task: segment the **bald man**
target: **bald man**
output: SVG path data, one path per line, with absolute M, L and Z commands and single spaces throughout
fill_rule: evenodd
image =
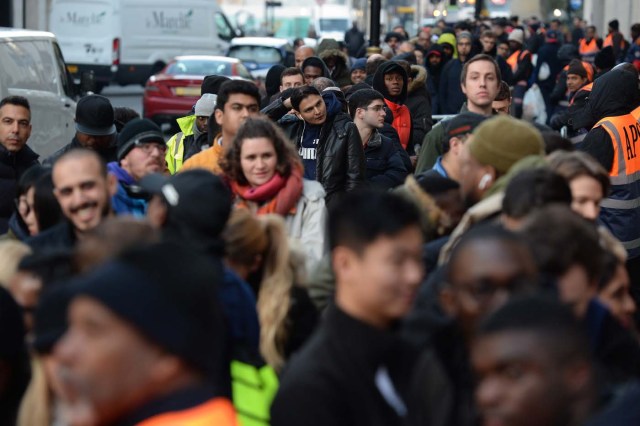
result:
M 301 46 L 295 50 L 295 67 L 300 68 L 304 60 L 310 57 L 315 56 L 315 51 L 312 47 L 304 45 L 302 46 Z

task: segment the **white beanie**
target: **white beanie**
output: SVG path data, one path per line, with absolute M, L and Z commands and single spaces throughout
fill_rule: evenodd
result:
M 524 32 L 522 29 L 516 28 L 517 29 L 513 29 L 511 33 L 509 34 L 508 39 L 510 41 L 515 41 L 521 43 L 519 44 L 524 44 Z
M 205 116 L 209 117 L 213 112 L 215 108 L 217 97 L 218 96 L 214 94 L 206 93 L 201 96 L 201 97 L 197 102 L 195 106 L 195 116 Z

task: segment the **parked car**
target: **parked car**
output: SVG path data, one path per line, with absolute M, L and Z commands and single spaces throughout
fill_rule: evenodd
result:
M 76 105 L 75 98 L 80 95 L 79 88 L 74 85 L 66 67 L 61 51 L 54 35 L 50 32 L 34 31 L 6 28 L 0 28 L 0 99 L 9 96 L 22 96 L 28 99 L 31 109 L 32 130 L 28 145 L 43 158 L 47 157 L 55 151 L 70 142 L 75 133 L 74 121 Z
M 227 55 L 229 57 L 240 59 L 246 66 L 254 77 L 264 79 L 268 71 L 273 65 L 280 64 L 288 67 L 295 65 L 295 60 L 292 46 L 287 39 L 264 37 L 244 37 L 233 39 Z
M 193 55 L 195 56 L 179 56 L 170 61 L 168 65 L 157 74 L 149 78 L 145 86 L 143 98 L 143 115 L 160 124 L 168 122 L 173 125 L 175 119 L 188 113 L 199 98 L 201 85 L 206 75 L 220 75 L 235 79 L 254 80 L 250 73 L 239 59 L 216 56 Z

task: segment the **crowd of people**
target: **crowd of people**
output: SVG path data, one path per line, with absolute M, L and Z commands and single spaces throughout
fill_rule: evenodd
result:
M 640 160 L 635 149 L 640 137 L 640 23 L 631 28 L 633 40 L 626 41 L 614 20 L 604 43 L 578 19 L 569 33 L 559 21 L 505 20 L 424 27 L 411 39 L 401 27 L 387 34 L 382 52 L 365 55 L 366 41 L 355 25 L 345 36 L 346 46 L 324 39 L 317 48 L 297 46 L 295 67 L 274 66 L 268 73 L 264 93 L 252 82 L 213 75 L 203 79 L 200 98 L 167 142 L 159 125 L 92 93 L 77 102 L 75 138 L 48 158 L 40 158 L 28 145 L 32 122 L 28 97 L 8 96 L 0 101 L 0 244 L 0 424 L 25 426 L 180 425 L 375 425 L 446 426 L 505 425 L 637 426 L 640 422 L 640 201 Z M 542 92 L 548 123 L 526 119 L 524 98 L 534 85 Z M 448 115 L 434 125 L 433 116 Z

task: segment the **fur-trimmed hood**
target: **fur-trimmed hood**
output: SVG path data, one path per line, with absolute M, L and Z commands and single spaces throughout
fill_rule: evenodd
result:
M 411 93 L 418 89 L 422 87 L 426 87 L 427 74 L 427 70 L 423 66 L 415 65 L 411 65 L 412 81 L 409 83 L 408 92 Z

